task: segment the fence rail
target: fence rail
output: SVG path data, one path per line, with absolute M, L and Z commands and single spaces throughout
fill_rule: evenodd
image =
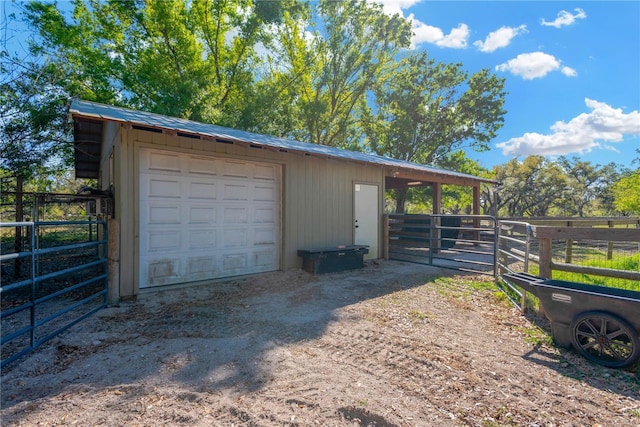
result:
M 450 268 L 470 272 L 495 275 L 495 252 L 496 222 L 494 217 L 481 215 L 448 215 L 390 214 L 384 216 L 385 244 L 385 258 L 431 265 L 444 268 Z
M 37 348 L 55 336 L 106 306 L 108 301 L 107 252 L 107 224 L 103 221 L 85 221 L 55 222 L 10 222 L 0 223 L 0 228 L 15 228 L 15 239 L 21 239 L 26 236 L 26 241 L 17 252 L 6 251 L 4 245 L 0 260 L 3 272 L 0 284 L 1 357 L 0 368 L 5 366 Z M 87 242 L 52 244 L 47 248 L 45 241 L 39 237 L 44 229 L 53 228 L 57 230 L 79 227 L 86 229 Z M 28 264 L 20 261 L 28 260 Z
M 498 227 L 497 271 L 502 283 L 512 295 L 517 295 L 519 301 L 512 297 L 512 302 L 524 309 L 526 294 L 518 287 L 503 278 L 503 273 L 532 272 L 530 264 L 534 264 L 534 274 L 552 280 L 555 272 L 578 273 L 583 280 L 568 280 L 577 282 L 590 280 L 594 281 L 607 277 L 640 284 L 640 267 L 636 270 L 618 268 L 576 264 L 577 249 L 586 254 L 581 256 L 586 258 L 598 256 L 607 262 L 623 259 L 629 260 L 628 264 L 633 265 L 634 254 L 640 253 L 640 228 L 636 228 L 635 219 L 623 219 L 615 223 L 610 220 L 591 221 L 597 227 L 579 227 L 536 225 L 521 221 L 501 220 Z M 585 219 L 580 225 L 590 222 Z

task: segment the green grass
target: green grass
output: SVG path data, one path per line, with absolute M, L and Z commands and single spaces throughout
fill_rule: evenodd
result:
M 577 282 L 595 285 L 640 291 L 640 284 L 638 281 L 626 279 L 600 276 L 581 273 L 576 273 L 553 270 L 553 280 L 559 280 Z M 640 253 L 629 256 L 615 258 L 611 260 L 607 260 L 603 258 L 594 258 L 580 262 L 574 262 L 575 265 L 604 268 L 627 271 L 640 271 Z M 537 265 L 532 265 L 529 270 L 530 274 L 539 275 L 539 269 Z

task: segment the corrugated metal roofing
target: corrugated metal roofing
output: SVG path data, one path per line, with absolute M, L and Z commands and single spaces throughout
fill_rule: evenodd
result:
M 459 178 L 482 182 L 494 182 L 494 181 L 470 175 L 377 155 L 340 149 L 323 145 L 307 143 L 234 129 L 151 113 L 139 111 L 76 99 L 72 101 L 69 114 L 73 117 L 82 117 L 106 120 L 136 125 L 153 127 L 215 138 L 238 141 L 272 148 L 306 153 L 384 166 Z

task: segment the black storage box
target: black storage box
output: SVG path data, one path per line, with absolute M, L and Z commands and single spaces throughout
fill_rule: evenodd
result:
M 347 245 L 343 246 L 323 248 L 307 250 L 298 250 L 298 256 L 303 257 L 303 268 L 308 272 L 314 274 L 320 274 L 344 271 L 355 269 L 359 269 L 363 267 L 363 256 L 369 253 L 369 246 L 361 245 Z

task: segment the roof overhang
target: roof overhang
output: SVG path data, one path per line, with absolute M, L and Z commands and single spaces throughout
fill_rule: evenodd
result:
M 92 165 L 96 171 L 91 171 L 82 162 L 85 152 L 95 158 L 95 143 L 102 138 L 102 128 L 100 124 L 104 122 L 116 122 L 125 126 L 221 143 L 242 145 L 257 149 L 264 149 L 281 152 L 290 152 L 308 156 L 335 159 L 380 166 L 384 170 L 387 188 L 398 188 L 404 186 L 418 185 L 410 183 L 422 182 L 424 186 L 436 183 L 469 186 L 477 186 L 482 183 L 497 184 L 495 181 L 475 176 L 376 155 L 297 141 L 191 121 L 182 119 L 79 100 L 73 100 L 69 112 L 74 122 L 74 137 L 76 148 L 76 177 L 80 173 L 89 177 L 97 177 L 97 165 Z

